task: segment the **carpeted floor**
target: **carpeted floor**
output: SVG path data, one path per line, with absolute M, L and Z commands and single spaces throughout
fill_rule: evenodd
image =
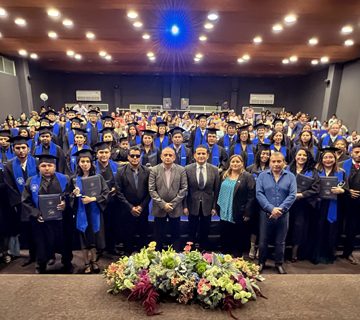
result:
M 0 291 L 1 319 L 25 319 L 29 320 L 46 319 L 58 320 L 63 319 L 86 319 L 113 320 L 150 319 L 145 316 L 141 306 L 135 302 L 128 302 L 124 296 L 113 296 L 106 293 L 107 287 L 103 278 L 99 275 L 77 275 L 0 275 L 1 290 Z M 233 313 L 240 319 L 324 319 L 329 320 L 350 319 L 359 319 L 360 305 L 360 277 L 356 275 L 268 275 L 265 282 L 261 283 L 262 291 L 269 299 L 260 298 L 255 302 L 250 302 L 242 308 Z M 206 320 L 223 319 L 230 319 L 227 314 L 221 311 L 213 311 L 205 310 L 196 305 L 186 306 L 173 303 L 161 303 L 158 310 L 163 313 L 153 319 L 185 320 L 206 318 Z

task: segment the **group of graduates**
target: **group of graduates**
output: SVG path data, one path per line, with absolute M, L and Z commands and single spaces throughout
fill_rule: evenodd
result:
M 173 127 L 170 131 L 164 119 L 157 120 L 157 131 L 145 129 L 139 132 L 136 122 L 127 123 L 127 135 L 118 135 L 114 130 L 114 119 L 110 116 L 102 116 L 98 109 L 89 110 L 85 124 L 72 108 L 66 111 L 66 124 L 59 125 L 57 111 L 50 109 L 43 113 L 37 133 L 32 138 L 26 125 L 0 131 L 0 247 L 5 263 L 20 255 L 19 234 L 29 249 L 29 257 L 24 266 L 36 261 L 36 273 L 45 273 L 48 265 L 54 263 L 55 253 L 61 253 L 64 272 L 72 272 L 73 233 L 75 228 L 84 256 L 84 273 L 98 273 L 100 269 L 97 263 L 98 254 L 104 250 L 114 253 L 116 244 L 121 241 L 127 254 L 139 249 L 148 241 L 148 221 L 154 219 L 154 236 L 159 250 L 167 243 L 173 245 L 176 250 L 181 250 L 180 220 L 188 220 L 188 240 L 198 243 L 200 250 L 209 250 L 209 233 L 211 221 L 219 217 L 221 228 L 221 251 L 241 255 L 246 252 L 251 259 L 259 258 L 261 269 L 266 265 L 268 244 L 275 243 L 275 262 L 279 273 L 286 273 L 282 266 L 286 242 L 292 246 L 291 260 L 308 259 L 315 263 L 332 263 L 336 258 L 335 253 L 340 235 L 345 234 L 343 256 L 355 265 L 358 261 L 352 254 L 359 225 L 359 215 L 356 210 L 360 202 L 360 144 L 353 144 L 349 155 L 346 139 L 339 135 L 339 127 L 335 122 L 324 135 L 318 138 L 306 126 L 306 121 L 298 121 L 294 137 L 287 137 L 284 128 L 285 119 L 275 118 L 272 124 L 270 136 L 266 136 L 270 125 L 260 122 L 254 125 L 227 121 L 226 131 L 218 140 L 217 129 L 209 126 L 208 117 L 203 114 L 197 116 L 197 125 L 185 144 L 183 127 Z M 56 219 L 45 217 L 40 204 L 45 195 L 58 195 L 57 211 L 62 213 Z M 84 195 L 85 178 L 97 177 L 96 183 L 98 191 L 94 196 Z M 326 190 L 326 177 L 336 177 L 336 184 Z M 256 134 L 252 139 L 249 127 L 254 127 Z M 166 238 L 166 233 L 170 233 L 170 243 Z M 332 195 L 323 196 L 328 190 Z

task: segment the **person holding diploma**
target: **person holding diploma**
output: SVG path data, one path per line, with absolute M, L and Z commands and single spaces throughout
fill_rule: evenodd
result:
M 338 222 L 338 196 L 344 194 L 347 183 L 346 180 L 345 171 L 339 168 L 336 155 L 338 149 L 333 147 L 328 147 L 321 150 L 319 161 L 316 166 L 316 168 L 320 177 L 320 201 L 317 208 L 316 213 L 317 226 L 315 235 L 315 240 L 313 247 L 312 261 L 314 264 L 323 263 L 332 263 L 336 260 L 335 251 L 337 236 Z M 326 179 L 332 177 L 334 179 Z
M 308 235 L 309 218 L 314 214 L 314 210 L 316 203 L 316 197 L 319 193 L 320 183 L 317 172 L 314 168 L 315 163 L 311 153 L 307 148 L 299 147 L 294 155 L 294 159 L 289 165 L 288 170 L 294 174 L 297 178 L 297 190 L 296 199 L 290 210 L 290 216 L 289 229 L 291 237 L 292 249 L 292 256 L 291 261 L 295 263 L 298 259 L 298 253 L 299 249 L 306 249 L 304 242 Z M 303 251 L 303 256 L 305 255 Z
M 72 179 L 73 187 L 72 195 L 73 201 L 73 208 L 76 214 L 76 227 L 79 232 L 81 246 L 83 253 L 85 265 L 84 274 L 94 273 L 99 273 L 100 269 L 96 261 L 96 251 L 102 251 L 105 247 L 105 238 L 103 214 L 106 207 L 109 193 L 109 189 L 104 178 L 100 174 L 96 174 L 96 169 L 93 163 L 93 152 L 89 149 L 83 149 L 74 154 L 77 158 L 77 169 L 76 176 Z M 94 176 L 99 177 L 95 187 L 99 187 L 95 196 L 89 196 L 83 191 L 90 188 L 89 184 L 91 182 L 88 178 Z
M 70 235 L 64 233 L 63 224 L 70 220 L 62 216 L 68 202 L 69 186 L 69 177 L 56 171 L 56 164 L 58 160 L 56 156 L 49 154 L 42 154 L 35 156 L 39 159 L 38 166 L 39 173 L 27 180 L 22 196 L 23 208 L 24 212 L 29 216 L 36 249 L 36 273 L 45 273 L 48 261 L 53 258 L 56 252 L 62 253 L 62 262 L 64 266 L 64 270 L 69 272 L 73 269 L 71 262 L 72 258 L 71 247 L 69 252 L 69 246 L 65 246 L 64 239 Z M 48 198 L 48 203 L 43 195 L 52 196 Z M 49 202 L 55 203 L 50 206 Z

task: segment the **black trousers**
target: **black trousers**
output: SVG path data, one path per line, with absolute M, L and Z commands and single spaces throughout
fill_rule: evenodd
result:
M 221 244 L 223 253 L 229 253 L 235 256 L 242 256 L 245 250 L 248 248 L 249 244 L 250 233 L 249 226 L 249 222 L 240 221 L 242 222 L 232 223 L 227 221 L 221 220 Z
M 106 208 L 104 212 L 104 216 L 105 236 L 106 250 L 109 251 L 113 251 L 117 242 L 117 232 L 119 224 L 119 214 L 118 207 L 119 203 L 115 197 L 110 197 Z
M 360 201 L 353 199 L 348 199 L 345 216 L 345 236 L 343 256 L 348 258 L 352 253 L 354 249 L 356 235 L 360 232 L 360 216 L 359 209 Z
M 211 215 L 205 216 L 204 216 L 202 208 L 202 204 L 200 201 L 200 205 L 198 215 L 194 215 L 190 213 L 188 218 L 189 236 L 189 241 L 193 242 L 194 243 L 198 242 L 199 244 L 200 250 L 208 250 L 209 246 L 208 241 L 208 237 L 210 228 L 211 220 Z
M 154 217 L 154 239 L 157 243 L 156 248 L 157 250 L 161 250 L 166 242 L 166 237 L 167 231 L 170 235 L 170 243 L 176 251 L 181 251 L 180 232 L 180 217 L 176 218 L 166 217 L 161 218 L 159 217 Z

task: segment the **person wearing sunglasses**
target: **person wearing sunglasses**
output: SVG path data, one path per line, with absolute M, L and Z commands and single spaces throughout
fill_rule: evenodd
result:
M 128 156 L 128 163 L 120 167 L 115 177 L 115 185 L 117 196 L 121 204 L 121 209 L 123 232 L 124 249 L 126 253 L 131 253 L 136 249 L 140 249 L 146 244 L 150 197 L 149 192 L 149 187 L 148 183 L 150 169 L 140 163 L 141 154 L 141 150 L 137 145 L 130 148 Z M 138 234 L 138 239 L 136 236 Z

